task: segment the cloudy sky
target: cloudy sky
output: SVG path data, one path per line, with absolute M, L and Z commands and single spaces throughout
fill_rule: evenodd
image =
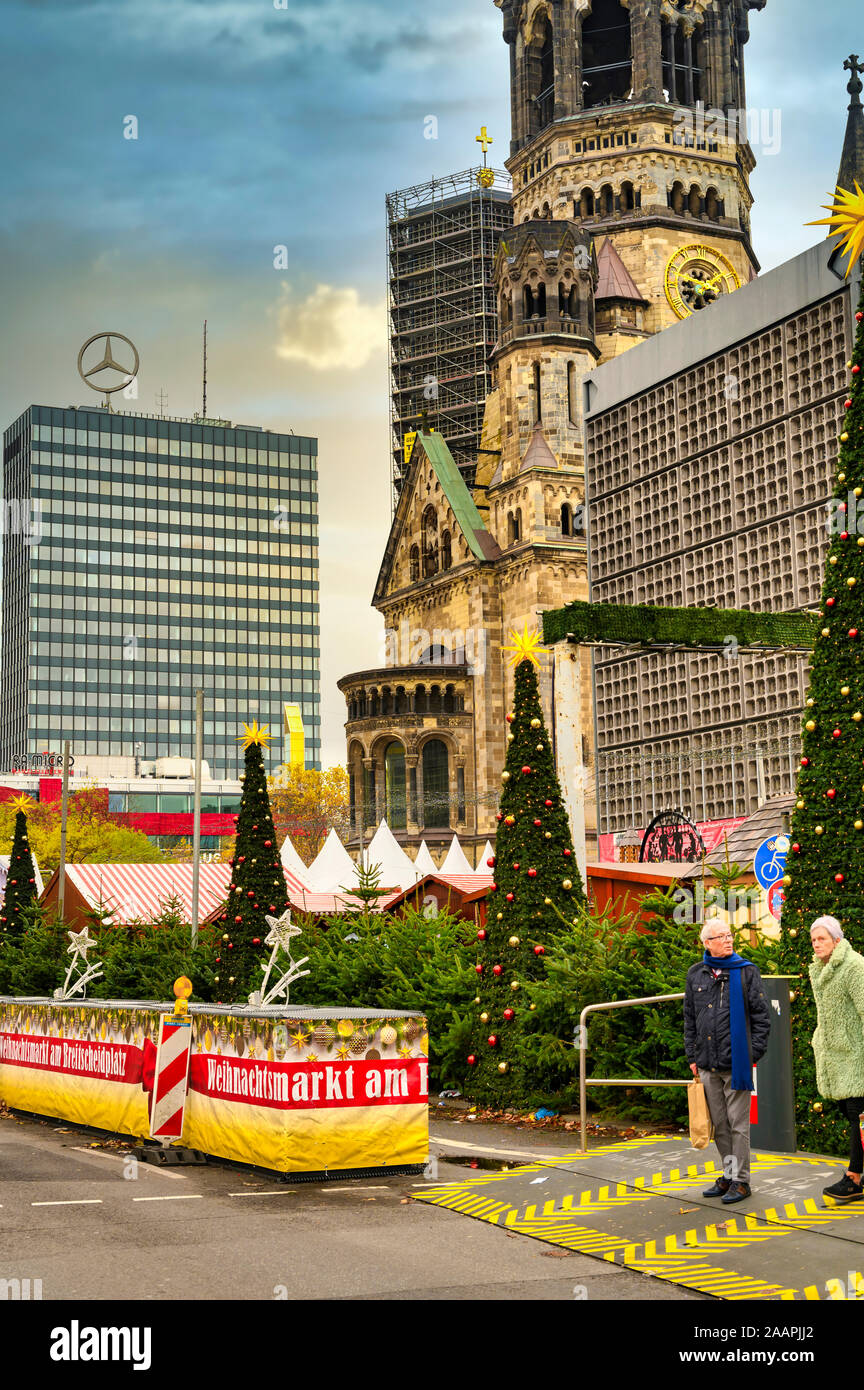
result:
M 245 0 L 4 0 L 5 59 L 1 98 L 5 175 L 0 211 L 3 369 L 0 379 L 0 416 L 3 428 L 30 403 L 84 404 L 75 366 L 79 344 L 105 326 L 129 334 L 140 350 L 139 406 L 153 410 L 157 391 L 167 392 L 166 413 L 187 416 L 201 409 L 200 336 L 203 318 L 209 322 L 208 413 L 320 438 L 324 764 L 344 758 L 344 705 L 334 684 L 339 675 L 377 663 L 379 620 L 369 604 L 390 518 L 385 291 L 384 193 L 474 164 L 474 137 L 484 122 L 494 137 L 492 161 L 502 163 L 509 138 L 508 60 L 493 0 Z M 842 63 L 851 51 L 864 51 L 864 24 L 851 4 L 822 0 L 816 24 L 810 0 L 771 0 L 753 17 L 748 56 L 748 104 L 768 112 L 770 138 L 755 173 L 754 242 L 765 270 L 819 239 L 803 222 L 817 215 L 837 172 L 848 101 Z M 287 268 L 274 269 L 275 246 L 287 246 Z M 428 114 L 437 116 L 437 139 L 425 139 Z M 137 139 L 124 139 L 130 116 L 137 120 Z

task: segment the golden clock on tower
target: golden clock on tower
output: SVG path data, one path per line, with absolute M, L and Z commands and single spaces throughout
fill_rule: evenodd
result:
M 722 253 L 707 245 L 694 243 L 679 248 L 667 262 L 665 277 L 665 289 L 667 300 L 678 317 L 683 319 L 715 302 L 720 295 L 740 288 L 741 281 L 733 265 Z

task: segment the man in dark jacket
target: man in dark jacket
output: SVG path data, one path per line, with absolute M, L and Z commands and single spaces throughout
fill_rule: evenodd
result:
M 684 1010 L 686 1056 L 692 1071 L 703 1084 L 724 1172 L 703 1195 L 721 1197 L 724 1204 L 739 1202 L 750 1196 L 750 1103 L 752 1088 L 752 1064 L 758 1063 L 766 1051 L 770 1027 L 770 1016 L 759 971 L 754 965 L 734 953 L 732 931 L 720 919 L 708 919 L 699 936 L 706 950 L 702 961 L 689 968 L 685 989 Z

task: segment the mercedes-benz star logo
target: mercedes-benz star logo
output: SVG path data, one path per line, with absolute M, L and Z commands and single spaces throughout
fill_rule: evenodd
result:
M 139 354 L 131 340 L 123 334 L 102 332 L 92 336 L 81 348 L 78 357 L 78 371 L 82 379 L 90 388 L 103 393 L 107 396 L 126 387 L 136 378 L 139 366 Z M 134 363 L 131 368 L 115 360 L 112 349 L 112 339 L 118 339 L 128 345 L 132 352 Z M 101 359 L 85 371 L 83 366 L 85 354 L 92 345 L 104 339 L 104 353 Z M 105 379 L 91 380 L 106 371 L 119 373 L 122 379 L 115 385 L 105 384 Z

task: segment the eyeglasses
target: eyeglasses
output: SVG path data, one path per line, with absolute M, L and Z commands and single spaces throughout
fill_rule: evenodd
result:
M 733 933 L 724 933 L 724 934 L 712 936 L 713 937 L 706 938 L 706 942 L 733 940 Z

